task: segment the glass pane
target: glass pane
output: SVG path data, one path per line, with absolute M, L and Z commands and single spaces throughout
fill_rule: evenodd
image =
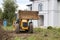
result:
M 27 27 L 28 25 L 28 23 L 24 22 L 23 23 L 23 27 Z
M 42 11 L 42 4 L 41 2 L 38 6 L 38 10 L 41 11 Z

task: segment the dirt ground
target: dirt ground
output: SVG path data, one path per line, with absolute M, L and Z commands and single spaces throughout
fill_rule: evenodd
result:
M 10 34 L 11 35 L 14 37 L 18 36 L 19 37 L 27 37 L 31 35 L 36 34 L 35 32 L 31 33 L 25 32 L 16 33 L 13 31 L 8 31 Z
M 26 39 L 27 40 L 27 38 L 34 34 L 36 35 L 36 33 L 32 33 L 22 32 L 18 33 L 18 34 L 12 31 L 6 31 L 8 32 L 11 37 L 12 35 L 12 38 L 19 37 L 19 39 L 25 40 Z M 17 39 L 16 38 L 16 40 L 17 40 Z

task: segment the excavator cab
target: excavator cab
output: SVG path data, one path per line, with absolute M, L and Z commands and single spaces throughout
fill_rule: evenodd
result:
M 21 19 L 20 24 L 21 25 L 19 25 L 22 30 L 28 30 L 28 20 L 24 19 Z

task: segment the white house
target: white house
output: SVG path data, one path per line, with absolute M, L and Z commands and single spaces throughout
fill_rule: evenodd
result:
M 40 16 L 39 20 L 33 20 L 33 23 L 34 27 L 40 27 L 45 28 L 49 26 L 58 27 L 60 27 L 60 0 L 29 0 L 33 3 L 29 5 L 27 5 L 30 9 L 28 10 L 33 11 L 39 11 L 39 14 L 38 15 Z

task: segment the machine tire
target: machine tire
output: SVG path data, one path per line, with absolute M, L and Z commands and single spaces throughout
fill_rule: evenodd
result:
M 29 24 L 29 33 L 33 33 L 33 25 Z
M 17 27 L 16 28 L 15 32 L 18 33 L 20 32 L 19 26 Z
M 28 33 L 28 30 L 26 30 L 24 31 Z

